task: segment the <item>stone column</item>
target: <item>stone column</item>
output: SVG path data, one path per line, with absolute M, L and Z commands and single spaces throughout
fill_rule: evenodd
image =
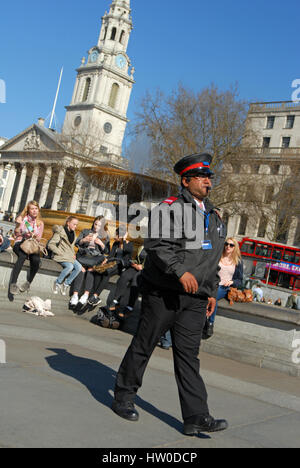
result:
M 42 187 L 41 191 L 41 195 L 40 198 L 38 202 L 40 207 L 42 208 L 46 202 L 49 188 L 51 179 L 52 171 L 52 166 L 48 166 L 46 171 Z
M 98 200 L 98 197 L 97 197 L 99 190 L 99 188 L 92 186 L 91 188 L 91 192 L 89 198 L 87 206 L 86 213 L 89 216 L 94 216 L 94 213 L 92 213 L 93 203 L 93 202 Z
M 80 193 L 82 182 L 83 181 L 77 181 L 75 189 L 71 202 L 69 210 L 72 213 L 76 213 L 77 209 L 78 209 Z
M 19 214 L 20 205 L 24 188 L 27 172 L 27 167 L 25 164 L 22 169 L 17 192 L 14 206 L 13 211 L 14 215 Z
M 27 198 L 25 205 L 27 205 L 27 203 L 33 200 L 36 189 L 39 172 L 39 166 L 35 166 L 33 170 L 29 188 Z
M 58 203 L 60 199 L 63 186 L 63 184 L 65 176 L 65 168 L 61 168 L 59 172 L 57 181 L 57 185 L 52 202 L 51 209 L 57 211 L 58 207 Z
M 10 207 L 9 205 L 13 189 L 17 171 L 16 170 L 15 166 L 11 166 L 9 170 L 9 172 L 7 176 L 7 181 L 5 189 L 4 194 L 2 205 L 3 212 L 8 211 L 9 211 Z

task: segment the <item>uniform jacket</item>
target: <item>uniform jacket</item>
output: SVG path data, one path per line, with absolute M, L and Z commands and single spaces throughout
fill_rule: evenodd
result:
M 174 290 L 184 295 L 184 290 L 179 280 L 186 271 L 192 273 L 198 281 L 199 288 L 196 294 L 200 296 L 211 297 L 216 297 L 220 279 L 218 275 L 219 263 L 223 250 L 226 234 L 226 229 L 220 217 L 212 204 L 208 199 L 204 200 L 206 210 L 206 217 L 200 212 L 192 195 L 184 188 L 178 198 L 170 204 L 163 203 L 153 209 L 150 214 L 148 230 L 148 237 L 144 243 L 147 254 L 145 265 L 142 275 L 143 279 L 155 286 L 160 290 Z M 159 211 L 164 204 L 165 215 L 160 218 L 165 220 L 168 215 L 170 222 L 170 236 L 164 233 L 159 220 Z M 206 250 L 202 249 L 202 242 L 196 244 L 192 242 L 195 238 L 195 231 L 200 238 L 212 241 L 212 249 Z M 209 219 L 208 232 L 205 232 L 205 220 Z M 188 204 L 188 211 L 184 210 Z M 176 208 L 177 203 L 181 206 Z
M 59 225 L 53 225 L 53 235 L 49 242 L 47 246 L 53 253 L 53 259 L 59 263 L 63 262 L 67 262 L 74 263 L 75 261 L 75 252 L 74 248 L 76 239 L 76 236 L 74 236 L 74 240 L 71 244 L 63 226 Z

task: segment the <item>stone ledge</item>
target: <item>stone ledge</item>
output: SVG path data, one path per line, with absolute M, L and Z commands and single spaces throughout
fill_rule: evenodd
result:
M 294 344 L 300 340 L 300 312 L 289 309 L 276 307 L 258 303 L 236 303 L 232 306 L 224 299 L 219 302 L 218 313 L 216 318 L 215 333 L 211 339 L 202 342 L 201 349 L 208 353 L 233 359 L 237 361 L 275 370 L 295 376 L 300 378 L 300 365 L 294 362 L 292 356 L 295 351 Z M 52 298 L 57 307 L 68 307 L 68 298 L 54 296 L 51 291 L 52 282 L 61 270 L 61 266 L 51 259 L 41 259 L 41 267 L 32 285 L 32 294 Z M 8 289 L 11 270 L 16 258 L 15 254 L 3 251 L 0 255 L 0 267 L 1 289 Z M 134 334 L 139 320 L 140 312 L 140 301 L 138 301 L 134 312 L 125 323 L 124 331 Z M 110 280 L 107 290 L 102 291 L 101 298 L 104 305 L 109 294 L 113 292 L 114 286 L 119 276 L 114 276 Z M 26 281 L 26 271 L 30 265 L 27 260 L 24 268 L 20 274 L 20 282 Z M 91 320 L 95 314 L 95 310 L 81 316 L 86 320 Z

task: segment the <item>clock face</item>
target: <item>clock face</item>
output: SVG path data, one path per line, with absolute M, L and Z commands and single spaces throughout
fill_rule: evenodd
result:
M 96 62 L 96 61 L 98 57 L 98 53 L 99 52 L 96 51 L 92 52 L 92 53 L 90 57 L 90 61 L 93 63 Z
M 123 69 L 126 65 L 127 61 L 125 57 L 121 54 L 120 54 L 116 56 L 115 62 L 118 68 Z

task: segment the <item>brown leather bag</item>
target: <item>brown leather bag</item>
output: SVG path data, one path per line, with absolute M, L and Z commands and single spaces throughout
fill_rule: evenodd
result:
M 40 254 L 42 251 L 45 255 L 46 250 L 44 245 L 38 241 L 35 237 L 32 237 L 27 239 L 20 244 L 20 248 L 28 255 L 35 254 Z
M 105 264 L 96 265 L 93 267 L 93 271 L 100 274 L 107 273 L 105 272 L 109 273 L 109 270 L 112 270 L 115 266 L 117 263 L 117 261 L 112 261 Z

